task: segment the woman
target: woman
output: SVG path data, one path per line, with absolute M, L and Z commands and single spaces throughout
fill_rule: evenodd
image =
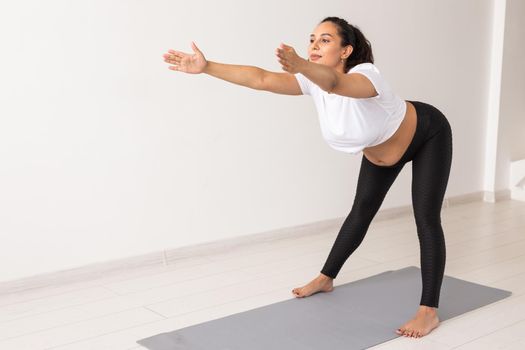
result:
M 318 112 L 322 134 L 329 145 L 336 150 L 354 154 L 363 152 L 355 197 L 351 211 L 342 226 L 319 276 L 304 286 L 291 290 L 296 297 L 306 297 L 318 292 L 333 291 L 333 281 L 344 263 L 362 241 L 388 190 L 405 164 L 412 160 L 412 200 L 420 247 L 422 282 L 422 294 L 419 307 L 414 317 L 396 330 L 397 334 L 412 337 L 423 337 L 439 325 L 437 311 L 445 264 L 446 250 L 440 215 L 441 208 L 449 176 L 452 156 L 452 131 L 446 117 L 432 105 L 423 102 L 403 100 L 394 94 L 373 63 L 371 45 L 358 28 L 337 17 L 326 17 L 310 36 L 309 59 L 300 58 L 292 47 L 282 44 L 275 53 L 285 73 L 270 72 L 253 66 L 230 65 L 207 61 L 201 51 L 192 42 L 193 55 L 171 50 L 163 56 L 170 69 L 187 73 L 205 73 L 224 80 L 254 89 L 289 95 L 312 95 Z

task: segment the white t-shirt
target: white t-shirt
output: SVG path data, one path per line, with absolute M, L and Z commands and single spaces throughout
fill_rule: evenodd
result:
M 376 66 L 371 63 L 361 63 L 349 70 L 347 74 L 358 73 L 365 75 L 375 87 L 379 95 L 368 98 L 355 98 L 334 94 L 329 94 L 300 73 L 294 74 L 304 95 L 312 95 L 318 114 L 322 134 L 327 143 L 336 150 L 354 154 L 358 153 L 365 148 L 379 144 L 390 138 L 399 127 L 406 113 L 406 102 L 392 92 L 389 85 L 382 77 Z

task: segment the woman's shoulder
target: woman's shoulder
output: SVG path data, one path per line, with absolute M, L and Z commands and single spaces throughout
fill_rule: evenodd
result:
M 349 73 L 354 71 L 365 70 L 373 70 L 377 72 L 379 72 L 379 70 L 376 65 L 370 62 L 363 62 L 352 67 L 348 72 Z

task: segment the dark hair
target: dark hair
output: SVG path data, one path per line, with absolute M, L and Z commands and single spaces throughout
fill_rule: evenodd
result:
M 341 46 L 351 45 L 353 48 L 351 55 L 346 59 L 344 69 L 346 74 L 350 69 L 358 64 L 367 62 L 374 63 L 374 61 L 371 44 L 365 37 L 359 28 L 350 24 L 344 19 L 337 17 L 327 17 L 321 21 L 320 24 L 329 21 L 336 25 L 338 34 L 341 38 Z

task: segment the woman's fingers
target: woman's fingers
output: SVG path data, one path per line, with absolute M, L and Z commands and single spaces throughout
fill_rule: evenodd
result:
M 181 52 L 172 50 L 168 50 L 168 53 L 163 55 L 164 57 L 169 56 L 171 58 L 175 57 L 182 58 L 186 56 L 188 56 L 187 55 Z
M 176 60 L 181 60 L 182 58 L 183 57 L 168 54 L 164 54 L 163 56 L 165 59 Z
M 163 54 L 164 61 L 171 64 L 179 64 L 185 57 L 185 55 L 176 51 L 172 50 L 169 50 L 170 53 L 167 53 Z
M 168 54 L 164 54 L 163 57 L 171 59 L 181 59 L 185 56 L 180 55 Z
M 168 63 L 176 64 L 180 63 L 181 60 L 179 59 L 166 57 L 165 56 L 164 61 Z

